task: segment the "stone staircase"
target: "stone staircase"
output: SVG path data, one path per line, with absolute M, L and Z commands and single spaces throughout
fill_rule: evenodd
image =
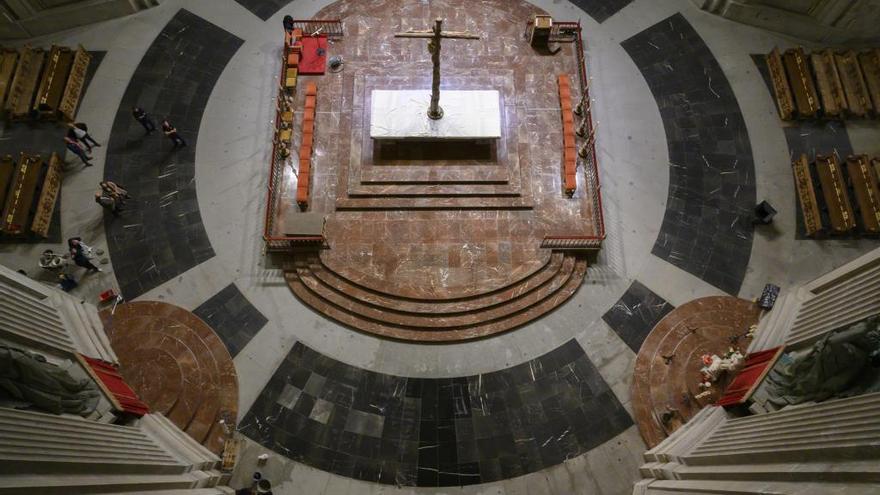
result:
M 583 281 L 587 266 L 586 258 L 579 254 L 558 251 L 551 254 L 543 265 L 502 287 L 480 294 L 457 298 L 413 298 L 380 291 L 354 282 L 329 268 L 316 255 L 300 257 L 285 267 L 285 278 L 296 296 L 317 311 L 343 324 L 365 332 L 396 339 L 442 342 L 469 340 L 503 332 L 523 325 L 549 312 L 563 303 L 574 294 Z

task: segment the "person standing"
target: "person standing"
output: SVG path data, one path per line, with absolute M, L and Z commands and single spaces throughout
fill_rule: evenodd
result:
M 124 204 L 125 200 L 130 199 L 131 197 L 127 190 L 112 181 L 101 181 L 99 185 L 104 194 L 109 196 L 121 204 Z
M 79 238 L 72 238 L 68 240 L 71 257 L 76 265 L 85 268 L 90 271 L 103 272 L 100 268 L 92 264 L 87 255 L 86 246 L 80 242 Z
M 64 140 L 67 148 L 69 150 L 75 154 L 81 159 L 85 166 L 92 166 L 91 159 L 82 148 L 75 139 L 70 138 L 69 136 L 65 136 Z
M 186 142 L 183 139 L 179 134 L 177 130 L 170 122 L 167 117 L 162 121 L 161 127 L 165 135 L 171 139 L 174 144 L 175 148 L 179 146 L 187 146 Z
M 88 128 L 86 124 L 82 123 L 68 123 L 67 126 L 69 127 L 68 136 L 80 142 L 86 146 L 90 153 L 92 150 L 92 146 L 100 147 L 101 145 L 88 134 Z
M 132 110 L 132 114 L 135 120 L 141 124 L 144 128 L 147 135 L 148 135 L 155 131 L 156 127 L 154 123 L 147 113 L 141 108 L 137 106 L 133 106 Z
M 285 15 L 283 19 L 283 25 L 285 32 L 289 34 L 293 32 L 294 26 L 294 21 L 293 17 L 289 15 Z

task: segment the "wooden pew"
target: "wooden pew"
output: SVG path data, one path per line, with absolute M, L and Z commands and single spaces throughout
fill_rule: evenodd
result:
M 830 49 L 818 52 L 813 52 L 811 55 L 812 66 L 814 70 L 822 104 L 823 116 L 834 118 L 843 118 L 848 108 L 845 94 L 837 67 L 834 61 L 834 54 Z
M 39 78 L 45 59 L 45 52 L 40 48 L 35 49 L 25 46 L 21 51 L 20 58 L 11 85 L 5 107 L 11 119 L 18 120 L 26 119 L 30 116 L 31 106 L 39 82 Z
M 12 182 L 15 170 L 15 164 L 11 155 L 6 155 L 0 159 L 0 208 L 3 208 Z M 0 230 L 2 230 L 2 222 L 0 222 Z
M 563 129 L 563 187 L 564 193 L 570 196 L 573 194 L 577 186 L 576 174 L 577 160 L 577 153 L 575 133 L 574 118 L 572 108 L 571 84 L 568 75 L 562 74 L 558 76 L 558 86 L 561 110 Z
M 805 225 L 806 235 L 810 236 L 814 236 L 821 232 L 823 228 L 821 216 L 819 210 L 817 198 L 813 185 L 812 175 L 810 171 L 810 165 L 806 154 L 802 154 L 799 158 L 792 163 L 793 176 L 795 181 L 796 191 Z
M 880 189 L 877 178 L 872 170 L 867 155 L 850 155 L 846 162 L 849 179 L 855 193 L 856 201 L 859 206 L 860 215 L 864 230 L 869 233 L 880 233 Z
M 74 59 L 74 53 L 70 48 L 53 45 L 48 55 L 32 108 L 37 114 L 40 119 L 55 120 L 60 116 L 60 104 L 64 96 L 64 91 Z
M 8 95 L 12 79 L 14 75 L 19 56 L 17 51 L 4 49 L 5 50 L 0 51 L 0 107 L 2 107 L 5 102 Z
M 878 181 L 880 181 L 880 159 L 874 157 L 871 161 L 871 165 L 874 172 L 874 174 Z
M 869 51 L 861 53 L 858 57 L 865 80 L 868 91 L 875 115 L 880 115 L 880 47 Z
M 867 117 L 869 113 L 873 108 L 867 90 L 864 79 L 858 60 L 854 51 L 851 50 L 840 53 L 835 53 L 835 62 L 839 71 L 846 96 L 850 115 L 857 117 Z
M 790 49 L 786 51 L 783 57 L 784 64 L 794 97 L 796 111 L 798 118 L 815 118 L 819 110 L 819 99 L 813 79 L 808 60 L 805 55 L 803 48 L 799 48 L 794 49 Z
M 837 158 L 833 154 L 828 156 L 822 155 L 816 155 L 816 169 L 830 219 L 831 232 L 837 234 L 849 232 L 856 227 L 855 219 L 848 193 Z
M 57 153 L 52 152 L 50 158 L 45 176 L 42 182 L 42 186 L 39 198 L 37 203 L 33 221 L 30 228 L 30 231 L 42 237 L 48 237 L 48 232 L 58 196 L 60 192 L 62 173 L 62 161 Z
M 35 194 L 43 176 L 43 164 L 39 155 L 29 155 L 21 152 L 20 158 L 15 170 L 15 174 L 4 207 L 0 226 L 5 234 L 15 235 L 22 234 L 30 225 L 29 219 L 31 207 L 34 201 Z
M 65 118 L 70 121 L 75 120 L 75 116 L 85 83 L 86 73 L 91 60 L 91 55 L 80 45 L 75 53 L 61 102 L 59 104 L 58 109 Z
M 790 84 L 787 77 L 779 49 L 775 48 L 766 56 L 766 60 L 773 87 L 775 99 L 781 120 L 789 120 L 794 119 L 795 105 Z

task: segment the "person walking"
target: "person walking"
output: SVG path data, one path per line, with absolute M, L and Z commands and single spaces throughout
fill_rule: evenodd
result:
M 75 139 L 70 138 L 69 136 L 65 136 L 64 140 L 67 148 L 69 150 L 75 154 L 81 159 L 85 166 L 92 166 L 91 159 L 82 148 Z
M 293 32 L 294 26 L 294 20 L 292 16 L 290 15 L 285 15 L 283 19 L 283 27 L 285 32 L 289 34 Z
M 132 106 L 132 114 L 135 120 L 141 124 L 144 128 L 148 136 L 150 134 L 156 130 L 155 124 L 146 112 L 141 108 L 137 106 Z
M 110 196 L 101 193 L 103 192 L 99 191 L 95 193 L 95 202 L 111 212 L 114 216 L 118 216 L 118 214 L 121 209 L 119 202 L 118 202 Z
M 186 142 L 183 139 L 179 134 L 177 130 L 170 122 L 166 116 L 161 125 L 163 131 L 165 135 L 171 139 L 174 144 L 175 148 L 179 146 L 187 146 Z
M 100 147 L 101 145 L 88 134 L 88 128 L 86 124 L 82 123 L 68 123 L 67 126 L 69 127 L 68 136 L 69 137 L 78 141 L 85 145 L 90 153 L 92 150 L 92 146 Z
M 92 264 L 87 255 L 87 246 L 81 243 L 81 238 L 74 238 L 68 239 L 68 245 L 69 243 L 71 257 L 76 265 L 85 268 L 90 271 L 103 272 L 100 268 Z

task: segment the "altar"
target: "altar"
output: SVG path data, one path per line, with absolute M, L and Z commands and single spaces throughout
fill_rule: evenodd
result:
M 500 93 L 496 90 L 447 90 L 441 92 L 444 113 L 442 119 L 431 119 L 425 110 L 429 106 L 431 98 L 431 90 L 372 90 L 371 98 L 370 137 L 375 140 L 480 140 L 500 139 L 501 133 Z

